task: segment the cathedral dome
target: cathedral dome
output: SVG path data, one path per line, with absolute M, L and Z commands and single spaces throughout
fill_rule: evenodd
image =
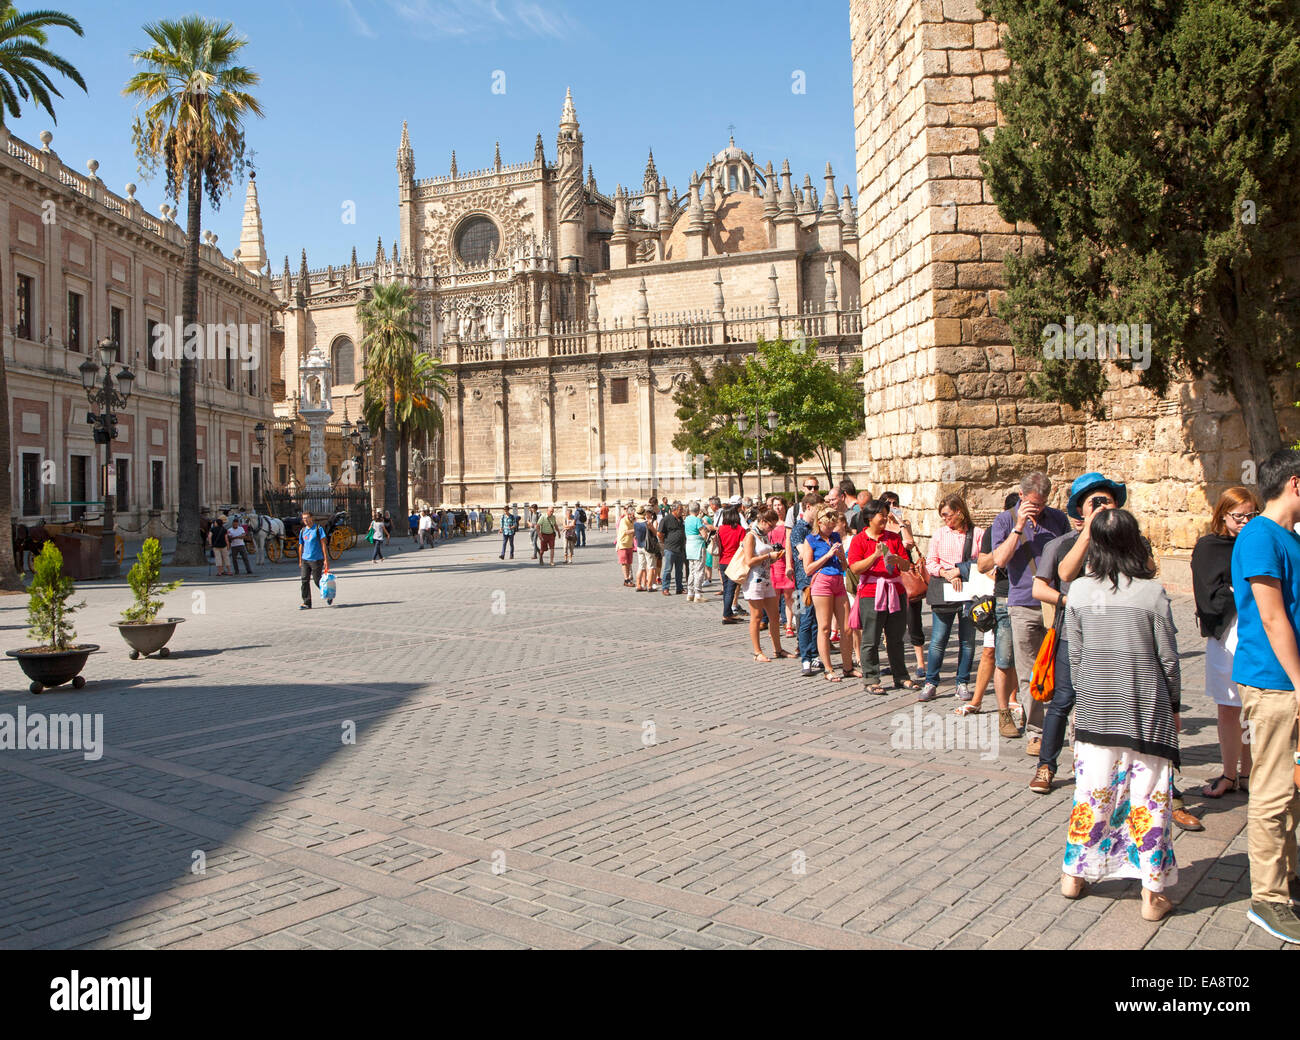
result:
M 716 218 L 708 232 L 709 254 L 736 254 L 769 249 L 768 230 L 764 220 L 764 203 L 762 199 L 746 192 L 735 192 L 725 196 L 717 207 Z M 689 224 L 689 213 L 684 211 L 675 222 L 669 238 L 665 255 L 666 260 L 680 260 L 686 257 L 686 230 Z

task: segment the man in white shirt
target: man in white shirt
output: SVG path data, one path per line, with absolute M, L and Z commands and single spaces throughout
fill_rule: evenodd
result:
M 235 575 L 239 573 L 238 568 L 240 559 L 242 558 L 247 574 L 251 575 L 251 565 L 246 551 L 245 540 L 247 533 L 240 516 L 236 516 L 228 532 L 232 563 L 232 570 Z
M 784 524 L 787 529 L 793 528 L 795 522 L 801 511 L 801 502 L 803 494 L 818 493 L 818 485 L 816 479 L 809 477 L 802 480 L 802 492 L 787 510 L 785 517 Z
M 430 509 L 426 508 L 421 513 L 418 522 L 418 547 L 421 548 L 425 547 L 426 543 L 432 548 L 434 544 L 433 537 L 433 521 Z

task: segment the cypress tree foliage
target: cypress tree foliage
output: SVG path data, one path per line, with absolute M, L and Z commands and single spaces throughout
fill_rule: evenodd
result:
M 1162 394 L 1175 376 L 1209 376 L 1239 402 L 1253 453 L 1259 459 L 1280 446 L 1281 437 L 1269 381 L 1300 358 L 1300 0 L 1139 0 L 1121 5 L 1075 0 L 986 0 L 985 12 L 1007 26 L 1002 38 L 1013 72 L 996 89 L 996 103 L 1006 122 L 982 143 L 981 168 L 1004 220 L 1032 222 L 1043 238 L 1043 250 L 1007 260 L 1008 291 L 1000 307 L 1018 353 L 1045 359 L 1030 383 L 1034 395 L 1099 409 L 1107 374 L 1097 359 L 1044 356 L 1046 325 L 1151 325 L 1150 365 L 1120 358 L 1119 366 L 1138 368 L 1142 385 Z

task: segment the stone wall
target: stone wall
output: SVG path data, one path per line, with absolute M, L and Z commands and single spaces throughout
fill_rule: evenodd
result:
M 978 518 L 987 520 L 1026 470 L 1043 469 L 1052 477 L 1057 505 L 1074 476 L 1097 468 L 1131 485 L 1131 501 L 1162 556 L 1177 558 L 1204 532 L 1213 500 L 1224 487 L 1241 481 L 1248 448 L 1235 401 L 1197 381 L 1178 382 L 1162 400 L 1136 386 L 1136 376 L 1114 370 L 1102 418 L 1026 397 L 1026 377 L 1034 361 L 1014 355 L 1005 324 L 994 315 L 1004 288 L 1003 258 L 1039 246 L 1031 226 L 1003 222 L 978 169 L 979 136 L 997 124 L 993 82 L 1009 70 L 996 23 L 985 18 L 974 0 L 850 0 L 858 181 L 867 437 L 874 471 L 922 514 L 922 532 L 935 529 L 937 499 L 953 490 L 965 495 Z M 1284 431 L 1296 432 L 1294 379 L 1276 388 Z

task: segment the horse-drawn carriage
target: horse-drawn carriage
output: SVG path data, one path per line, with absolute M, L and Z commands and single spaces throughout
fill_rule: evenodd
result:
M 277 563 L 283 558 L 298 559 L 298 540 L 303 524 L 300 516 L 273 517 L 259 516 L 248 518 L 249 530 L 260 540 L 265 539 L 264 551 L 267 558 Z M 347 512 L 340 510 L 322 524 L 327 536 L 327 551 L 330 559 L 335 559 L 356 544 L 357 534 L 347 523 Z
M 11 529 L 12 547 L 15 564 L 20 571 L 34 572 L 35 557 L 40 553 L 45 543 L 56 534 L 86 534 L 94 536 L 102 536 L 102 519 L 86 516 L 77 520 L 59 521 L 48 521 L 41 519 L 26 523 L 11 519 Z M 124 556 L 124 540 L 121 534 L 114 533 L 114 553 L 117 561 L 120 565 Z

